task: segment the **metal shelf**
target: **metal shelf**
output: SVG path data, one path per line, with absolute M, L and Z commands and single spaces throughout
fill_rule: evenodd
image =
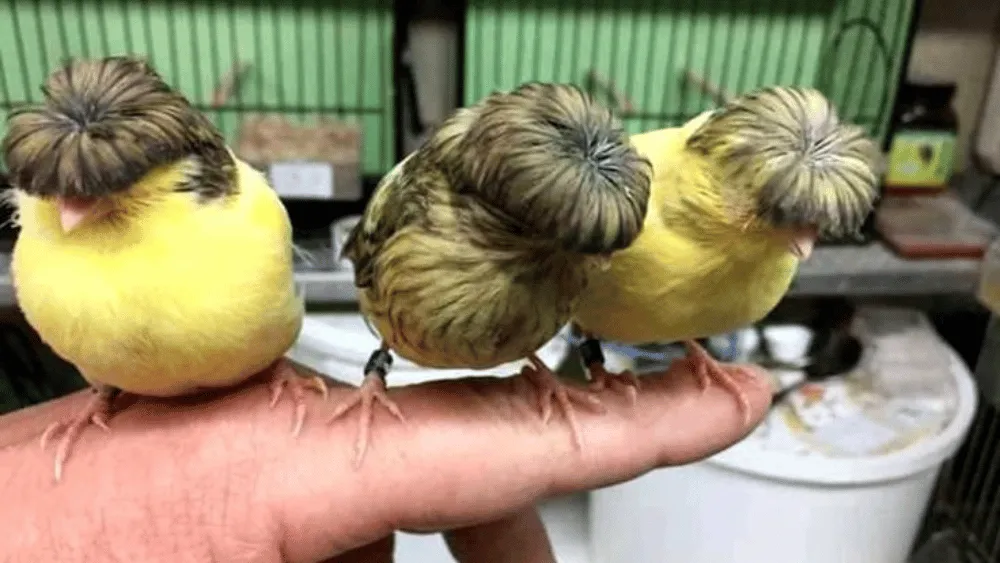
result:
M 800 266 L 799 274 L 789 292 L 789 296 L 827 296 L 834 295 L 857 296 L 884 296 L 966 294 L 974 293 L 978 287 L 980 272 L 980 261 L 972 259 L 930 259 L 916 260 L 901 258 L 880 242 L 864 246 L 830 246 L 817 248 L 810 259 Z
M 789 292 L 791 296 L 851 295 L 856 296 L 875 295 L 888 296 L 975 293 L 979 279 L 979 261 L 967 259 L 927 260 L 908 260 L 899 257 L 879 242 L 866 246 L 852 246 L 820 247 L 814 252 L 813 257 L 801 266 L 799 274 Z M 357 302 L 357 295 L 350 270 L 324 270 L 310 269 L 297 272 L 296 279 L 304 285 L 307 302 L 311 304 L 348 304 Z M 10 259 L 0 253 L 0 306 L 15 304 L 7 265 Z

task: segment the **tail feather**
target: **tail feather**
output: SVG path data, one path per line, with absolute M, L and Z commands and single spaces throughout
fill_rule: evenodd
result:
M 846 235 L 858 230 L 871 211 L 876 197 L 881 154 L 876 144 L 861 127 L 842 122 L 829 99 L 813 88 L 772 87 L 735 98 L 709 118 L 687 141 L 688 148 L 711 158 L 720 175 L 719 182 L 725 189 L 752 193 L 754 216 L 778 226 L 816 226 L 825 234 Z M 737 200 L 741 193 L 732 193 Z
M 651 164 L 632 147 L 625 131 L 610 111 L 572 85 L 528 83 L 509 93 L 495 93 L 472 107 L 457 113 L 450 124 L 446 123 L 430 141 L 430 147 L 437 146 L 444 166 L 464 189 L 474 192 L 520 224 L 528 235 L 550 240 L 564 250 L 592 254 L 607 253 L 627 247 L 641 232 L 650 193 Z

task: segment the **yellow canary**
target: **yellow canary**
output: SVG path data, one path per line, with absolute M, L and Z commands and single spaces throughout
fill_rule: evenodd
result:
M 592 393 L 564 385 L 533 353 L 568 323 L 576 300 L 591 274 L 607 262 L 608 255 L 630 244 L 639 233 L 646 212 L 651 168 L 630 144 L 624 131 L 609 111 L 572 85 L 528 83 L 510 92 L 497 92 L 468 108 L 461 109 L 438 127 L 424 144 L 385 176 L 345 245 L 344 255 L 353 261 L 361 308 L 384 340 L 366 368 L 366 379 L 355 398 L 337 409 L 335 417 L 358 405 L 362 407 L 357 462 L 364 456 L 374 400 L 402 419 L 401 412 L 385 394 L 384 379 L 391 360 L 390 350 L 427 367 L 484 369 L 525 358 L 534 366 L 522 372 L 537 386 L 543 420 L 548 420 L 553 397 L 565 415 L 577 445 L 582 442 L 570 400 L 589 405 L 600 404 Z
M 631 383 L 604 370 L 598 338 L 628 343 L 684 341 L 690 361 L 704 389 L 714 380 L 736 395 L 749 418 L 749 401 L 733 379 L 694 339 L 744 327 L 763 318 L 787 292 L 800 260 L 807 259 L 818 236 L 855 234 L 869 214 L 875 199 L 880 151 L 860 127 L 842 123 L 830 101 L 813 88 L 772 87 L 735 98 L 717 111 L 703 113 L 681 127 L 659 130 L 632 137 L 633 145 L 653 163 L 654 173 L 650 201 L 642 232 L 633 244 L 613 255 L 609 269 L 594 273 L 576 305 L 575 322 L 587 338 L 579 349 L 596 390 L 610 383 Z
M 303 390 L 310 387 L 325 393 L 323 381 L 299 378 L 282 358 L 299 333 L 305 306 L 294 285 L 291 225 L 282 203 L 261 174 L 234 157 L 217 130 L 145 62 L 128 56 L 70 62 L 47 78 L 44 103 L 12 112 L 3 146 L 20 230 L 13 253 L 12 272 L 18 302 L 30 324 L 56 353 L 76 366 L 96 392 L 92 402 L 74 418 L 51 425 L 42 442 L 62 433 L 56 456 L 56 479 L 78 434 L 90 423 L 106 426 L 113 397 L 121 391 L 148 396 L 176 396 L 234 384 L 273 368 L 272 407 L 286 385 L 292 389 L 297 411 L 296 434 L 305 411 Z

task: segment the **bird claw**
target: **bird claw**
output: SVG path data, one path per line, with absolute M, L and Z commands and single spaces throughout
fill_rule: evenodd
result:
M 52 423 L 46 427 L 41 436 L 39 442 L 40 449 L 44 451 L 47 449 L 50 441 L 56 435 L 65 427 L 65 423 L 61 422 L 55 422 L 57 423 Z
M 108 422 L 107 415 L 104 413 L 94 413 L 90 418 L 90 422 L 95 426 L 106 432 L 110 432 L 110 428 Z
M 110 409 L 116 390 L 109 388 L 95 389 L 95 395 L 90 398 L 86 406 L 74 415 L 71 419 L 52 423 L 44 431 L 40 439 L 40 446 L 42 450 L 47 449 L 50 443 L 58 437 L 54 462 L 54 477 L 56 482 L 60 482 L 64 472 L 64 467 L 70 456 L 73 447 L 87 426 L 94 425 L 106 432 L 112 431 L 108 423 L 110 417 Z
M 751 407 L 749 398 L 732 373 L 719 362 L 710 356 L 706 350 L 693 341 L 685 342 L 687 350 L 687 360 L 697 378 L 702 394 L 706 392 L 713 382 L 717 383 L 734 396 L 738 403 L 743 419 L 743 425 L 748 426 L 751 421 Z M 734 365 L 733 370 L 746 377 L 749 372 L 744 368 Z M 756 376 L 749 374 L 752 378 L 756 380 Z
M 637 403 L 638 391 L 640 387 L 640 380 L 632 371 L 627 370 L 617 374 L 613 374 L 607 371 L 603 365 L 596 363 L 588 368 L 590 379 L 589 389 L 593 392 L 598 392 L 610 387 L 616 387 L 623 388 L 628 396 L 631 405 L 633 406 Z
M 388 397 L 383 377 L 374 371 L 366 375 L 362 385 L 354 391 L 354 396 L 340 404 L 334 411 L 326 423 L 330 424 L 341 418 L 356 407 L 360 409 L 358 434 L 354 448 L 355 456 L 352 463 L 354 469 L 359 469 L 362 464 L 370 443 L 371 428 L 374 416 L 374 407 L 376 403 L 381 405 L 395 418 L 401 423 L 406 423 L 406 419 L 397 403 Z
M 601 400 L 588 390 L 575 388 L 560 381 L 556 375 L 546 367 L 540 364 L 535 367 L 527 366 L 522 367 L 521 375 L 533 383 L 536 389 L 539 407 L 543 424 L 548 424 L 551 419 L 553 408 L 553 397 L 558 404 L 570 427 L 575 448 L 583 449 L 582 433 L 573 402 L 578 403 L 600 414 L 607 412 Z
M 329 393 L 326 383 L 319 375 L 303 376 L 296 371 L 286 359 L 282 358 L 272 366 L 273 374 L 270 386 L 270 395 L 269 408 L 275 408 L 283 395 L 285 388 L 289 390 L 293 402 L 295 406 L 292 436 L 298 438 L 304 425 L 307 412 L 307 406 L 305 401 L 306 391 L 313 391 L 320 394 L 323 401 L 327 400 Z

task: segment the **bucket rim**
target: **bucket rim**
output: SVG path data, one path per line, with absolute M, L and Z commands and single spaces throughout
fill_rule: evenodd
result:
M 937 434 L 900 450 L 883 455 L 866 457 L 836 458 L 821 456 L 805 456 L 789 452 L 766 450 L 754 447 L 745 440 L 705 460 L 711 465 L 772 480 L 818 485 L 869 485 L 875 483 L 905 479 L 939 467 L 958 450 L 965 438 L 975 416 L 979 400 L 977 390 L 970 371 L 954 351 L 949 349 L 951 372 L 957 391 L 956 409 L 954 415 L 945 428 Z

